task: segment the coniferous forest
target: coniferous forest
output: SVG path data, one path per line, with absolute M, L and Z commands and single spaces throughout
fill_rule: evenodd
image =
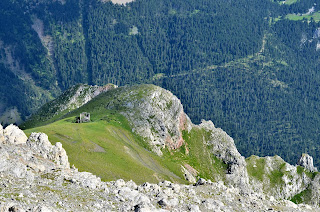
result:
M 0 117 L 9 108 L 16 108 L 24 120 L 46 102 L 52 99 L 71 86 L 80 83 L 103 85 L 111 82 L 120 86 L 143 83 L 152 83 L 168 89 L 180 98 L 187 113 L 195 124 L 204 119 L 211 119 L 216 126 L 220 127 L 233 137 L 241 155 L 248 156 L 254 154 L 262 156 L 276 154 L 294 164 L 301 153 L 306 152 L 314 157 L 316 165 L 320 165 L 320 20 L 319 12 L 320 8 L 314 0 L 302 0 L 288 4 L 282 1 L 260 0 L 229 0 L 137 0 L 126 5 L 118 5 L 97 0 L 74 0 L 56 1 L 34 0 L 0 0 Z M 315 11 L 307 15 L 308 10 L 313 7 Z

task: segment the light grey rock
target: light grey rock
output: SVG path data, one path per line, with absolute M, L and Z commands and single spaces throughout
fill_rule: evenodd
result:
M 134 190 L 137 190 L 138 188 L 138 187 L 134 181 L 131 180 L 127 182 L 126 185 L 128 187 Z
M 148 205 L 152 202 L 150 202 L 150 198 L 143 194 L 138 194 L 136 197 L 136 201 L 137 205 Z
M 311 198 L 312 199 L 308 202 L 306 203 L 313 205 L 318 205 L 320 201 L 320 174 L 317 174 L 314 179 L 310 184 L 310 189 L 312 193 Z
M 299 160 L 297 165 L 299 165 L 312 172 L 317 172 L 317 168 L 315 167 L 314 167 L 313 163 L 313 159 L 310 155 L 306 154 L 302 154 L 301 158 Z
M 213 199 L 206 199 L 208 200 L 204 200 L 202 203 L 206 210 L 210 210 L 212 211 L 216 210 L 220 208 L 217 204 Z
M 27 173 L 27 169 L 25 165 L 23 165 L 20 163 L 16 164 L 13 168 L 12 166 L 11 172 L 14 177 L 18 178 L 22 178 L 26 177 Z
M 209 147 L 214 155 L 221 160 L 226 164 L 228 164 L 228 171 L 226 175 L 226 180 L 230 185 L 234 185 L 240 188 L 245 192 L 249 192 L 251 189 L 249 185 L 249 179 L 246 167 L 246 163 L 244 157 L 240 155 L 236 147 L 232 138 L 225 132 L 221 129 L 215 127 L 212 121 L 208 121 L 202 120 L 201 124 L 198 127 L 203 129 L 211 133 L 211 137 L 208 141 L 204 141 Z
M 192 212 L 201 212 L 198 205 L 193 205 L 189 206 L 189 211 Z
M 3 149 L 0 149 L 0 172 L 5 171 L 9 168 L 9 164 L 8 166 L 9 163 L 8 158 L 9 160 L 9 156 L 8 152 Z
M 181 191 L 181 186 L 178 184 L 173 184 L 170 186 L 175 193 L 179 193 L 180 189 Z
M 91 173 L 87 172 L 78 172 L 76 171 L 71 174 L 72 175 L 66 174 L 64 177 L 64 179 L 71 182 L 72 183 L 77 184 L 83 187 L 93 189 L 100 188 L 101 184 L 101 179 Z
M 69 168 L 70 166 L 69 162 L 68 161 L 68 157 L 65 150 L 62 147 L 62 143 L 58 142 L 53 146 L 48 139 L 47 135 L 43 133 L 32 133 L 27 141 L 27 145 L 35 152 L 39 155 L 46 159 L 48 159 L 54 161 L 59 167 L 64 168 Z
M 197 186 L 201 185 L 205 185 L 207 182 L 205 179 L 201 178 L 199 178 L 199 179 L 196 183 L 195 185 Z
M 11 124 L 4 129 L 3 133 L 4 137 L 4 141 L 5 143 L 14 144 L 25 144 L 28 138 L 27 137 L 23 131 L 21 130 L 16 126 Z
M 77 85 L 71 88 L 63 94 L 62 93 L 61 98 L 56 99 L 50 104 L 55 105 L 56 109 L 56 114 L 57 114 L 62 111 L 68 110 L 70 111 L 78 108 L 85 104 L 100 94 L 108 91 L 118 87 L 115 85 L 109 84 L 105 86 L 89 85 Z
M 118 179 L 120 180 L 116 180 L 114 183 L 114 185 L 117 187 L 115 188 L 120 188 L 126 185 L 125 181 L 122 179 Z
M 122 112 L 129 120 L 133 126 L 133 131 L 146 139 L 149 143 L 156 154 L 162 156 L 162 148 L 176 149 L 181 147 L 184 143 L 182 136 L 182 130 L 191 130 L 192 124 L 188 116 L 184 113 L 182 105 L 179 99 L 170 92 L 157 86 L 151 85 L 143 85 L 143 89 L 130 89 L 130 91 L 122 93 L 120 104 L 117 100 L 112 101 L 108 103 L 108 108 L 112 109 L 118 106 L 125 108 L 126 109 Z M 131 98 L 133 97 L 139 97 L 137 98 Z
M 38 206 L 37 206 L 32 210 L 35 212 L 54 212 L 57 211 L 48 206 L 42 205 Z
M 123 187 L 121 188 L 120 188 L 118 192 L 120 196 L 121 195 L 125 200 L 133 201 L 135 200 L 139 193 L 137 190 L 131 190 L 131 189 L 127 187 Z
M 281 157 L 277 156 L 269 157 L 270 156 L 265 157 L 251 156 L 249 162 L 250 160 L 250 165 L 254 170 L 257 161 L 263 161 L 264 165 L 263 170 L 260 170 L 261 174 L 262 180 L 256 179 L 252 177 L 250 180 L 250 184 L 252 188 L 254 188 L 255 192 L 267 194 L 268 196 L 272 196 L 277 199 L 290 199 L 297 194 L 307 189 L 312 181 L 312 177 L 307 175 L 303 172 L 298 172 L 298 166 L 293 166 L 285 162 Z M 273 172 L 279 172 L 283 173 L 283 174 L 280 180 L 276 183 L 271 183 L 270 175 L 271 177 Z
M 178 206 L 179 202 L 178 198 L 173 198 L 167 201 L 169 202 L 167 203 L 170 208 L 176 208 L 174 207 Z

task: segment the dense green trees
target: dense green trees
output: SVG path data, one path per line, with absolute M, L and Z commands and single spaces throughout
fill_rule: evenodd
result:
M 1 63 L 5 64 L 6 56 L 4 49 L 9 46 L 13 51 L 14 57 L 32 77 L 32 81 L 24 81 L 11 71 L 7 65 L 0 66 L 2 77 L 0 91 L 11 88 L 11 95 L 0 93 L 0 100 L 9 106 L 16 105 L 23 114 L 27 115 L 44 102 L 76 83 L 102 84 L 111 83 L 122 85 L 140 83 L 154 83 L 170 90 L 180 98 L 187 112 L 194 122 L 199 123 L 202 118 L 209 119 L 232 135 L 241 153 L 247 156 L 251 154 L 266 155 L 277 154 L 294 163 L 301 152 L 307 152 L 319 159 L 315 163 L 320 164 L 319 128 L 320 124 L 319 102 L 320 94 L 319 53 L 316 48 L 319 39 L 314 37 L 315 30 L 320 27 L 319 23 L 303 21 L 290 21 L 283 18 L 287 13 L 306 13 L 313 5 L 318 12 L 318 6 L 311 0 L 302 1 L 289 5 L 281 4 L 268 0 L 240 0 L 236 1 L 214 0 L 137 0 L 125 6 L 115 5 L 110 2 L 102 3 L 97 0 L 69 0 L 62 4 L 58 2 L 32 2 L 4 0 L 0 2 L 0 17 Z M 31 27 L 35 16 L 44 22 L 44 32 L 52 41 L 52 56 L 42 44 L 36 33 Z

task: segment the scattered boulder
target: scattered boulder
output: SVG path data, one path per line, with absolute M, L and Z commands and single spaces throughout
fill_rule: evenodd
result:
M 101 183 L 101 179 L 91 173 L 87 172 L 74 172 L 71 176 L 69 175 L 65 175 L 65 180 L 69 181 L 69 182 L 81 185 L 83 187 L 93 189 L 99 188 Z M 74 174 L 75 173 L 77 174 Z
M 116 188 L 120 188 L 126 185 L 125 181 L 123 179 L 119 179 L 115 181 L 114 184 L 116 187 Z
M 195 186 L 204 185 L 208 182 L 204 179 L 202 178 L 198 178 L 200 179 L 196 182 Z

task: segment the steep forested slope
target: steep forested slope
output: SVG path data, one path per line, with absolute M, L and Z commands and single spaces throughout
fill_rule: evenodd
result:
M 268 155 L 278 154 L 293 164 L 301 152 L 307 152 L 319 159 L 319 118 L 319 58 L 320 38 L 319 7 L 313 0 L 283 2 L 266 0 L 258 1 L 250 0 L 228 1 L 191 0 L 135 1 L 125 5 L 115 5 L 110 2 L 103 3 L 97 0 L 74 0 L 56 1 L 52 0 L 26 1 L 3 0 L 0 4 L 0 69 L 2 77 L 0 79 L 0 114 L 7 114 L 0 118 L 1 122 L 13 122 L 6 117 L 19 112 L 23 119 L 44 103 L 53 98 L 74 84 L 83 83 L 103 85 L 109 83 L 120 85 L 142 83 L 153 83 L 169 89 L 180 98 L 192 120 L 198 124 L 201 118 L 211 119 L 233 137 L 241 153 L 247 156 L 251 154 Z

